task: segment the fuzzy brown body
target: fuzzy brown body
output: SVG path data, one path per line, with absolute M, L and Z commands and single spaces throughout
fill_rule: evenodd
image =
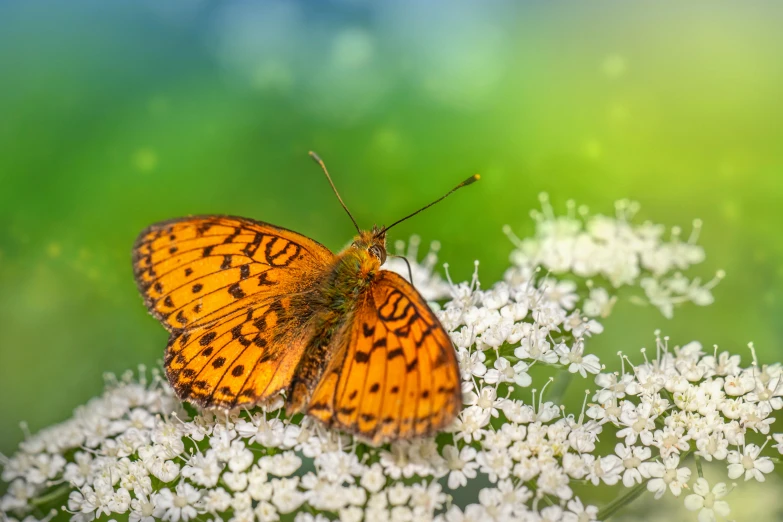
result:
M 309 320 L 312 334 L 312 340 L 305 349 L 288 390 L 286 404 L 288 413 L 297 413 L 304 410 L 318 382 L 334 358 L 343 355 L 336 347 L 344 344 L 343 339 L 346 334 L 346 326 L 352 321 L 358 305 L 375 280 L 381 268 L 381 260 L 370 253 L 369 247 L 373 245 L 380 247 L 385 253 L 385 237 L 373 238 L 369 231 L 363 235 L 357 236 L 352 243 L 336 257 L 334 264 L 327 269 L 313 291 L 306 296 L 300 306 L 301 308 L 310 307 L 312 316 Z

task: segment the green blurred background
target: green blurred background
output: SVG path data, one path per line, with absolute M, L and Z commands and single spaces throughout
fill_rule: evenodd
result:
M 783 4 L 770 2 L 640 4 L 624 2 L 557 3 L 504 1 L 265 2 L 157 0 L 44 2 L 0 1 L 0 428 L 0 451 L 10 453 L 23 435 L 17 424 L 26 419 L 33 431 L 63 418 L 102 388 L 102 371 L 118 372 L 161 359 L 167 334 L 146 312 L 134 286 L 129 251 L 137 232 L 154 221 L 194 213 L 231 213 L 267 221 L 299 231 L 337 250 L 351 238 L 352 228 L 307 151 L 319 151 L 359 224 L 388 223 L 434 198 L 471 173 L 481 172 L 482 181 L 396 229 L 391 240 L 416 234 L 443 242 L 441 261 L 449 261 L 457 278 L 467 278 L 478 258 L 485 285 L 501 277 L 511 246 L 500 230 L 508 222 L 521 235 L 533 229 L 527 215 L 541 191 L 548 191 L 558 209 L 570 198 L 609 213 L 615 199 L 628 197 L 642 202 L 641 217 L 689 229 L 692 218 L 703 218 L 707 261 L 695 271 L 709 279 L 719 267 L 728 271 L 711 308 L 684 307 L 668 322 L 653 309 L 622 304 L 590 346 L 602 356 L 653 344 L 652 330 L 661 327 L 678 344 L 697 339 L 748 355 L 744 344 L 753 340 L 765 362 L 783 357 L 783 236 L 783 59 Z

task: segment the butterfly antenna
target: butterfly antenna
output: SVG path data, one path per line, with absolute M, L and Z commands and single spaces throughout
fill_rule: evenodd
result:
M 390 253 L 389 257 L 398 258 L 403 260 L 407 266 L 408 271 L 409 275 L 409 281 L 411 285 L 415 287 L 413 280 L 413 278 L 411 266 L 407 258 L 403 256 L 397 255 L 391 255 Z
M 474 175 L 463 181 L 444 195 L 436 200 L 414 212 L 396 221 L 390 225 L 382 228 L 378 235 L 383 234 L 391 228 L 423 211 L 441 201 L 459 189 L 469 185 L 479 180 L 481 175 L 475 173 Z
M 310 150 L 309 154 L 314 161 L 320 165 L 340 203 L 346 212 L 349 216 L 355 227 L 358 232 L 362 232 L 360 228 L 339 194 L 336 187 L 333 182 L 323 161 L 315 152 L 311 151 Z

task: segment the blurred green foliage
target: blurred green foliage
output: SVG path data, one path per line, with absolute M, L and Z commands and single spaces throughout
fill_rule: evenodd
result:
M 561 210 L 569 197 L 602 212 L 613 212 L 613 200 L 627 197 L 642 202 L 641 218 L 690 229 L 692 218 L 703 218 L 707 260 L 699 269 L 707 279 L 720 267 L 729 275 L 715 291 L 717 302 L 708 308 L 683 308 L 668 322 L 656 310 L 623 304 L 606 323 L 606 332 L 587 345 L 612 365 L 613 352 L 653 345 L 653 329 L 662 328 L 678 345 L 696 339 L 744 354 L 752 339 L 765 362 L 781 359 L 783 295 L 783 117 L 782 4 L 760 2 L 692 4 L 661 2 L 646 7 L 622 2 L 577 3 L 357 2 L 104 2 L 81 0 L 66 3 L 12 0 L 0 3 L 0 430 L 0 451 L 8 453 L 23 436 L 17 424 L 26 419 L 34 430 L 69 416 L 72 409 L 100 391 L 102 372 L 154 365 L 162 356 L 167 334 L 146 312 L 134 286 L 129 251 L 137 232 L 155 220 L 196 213 L 228 213 L 256 218 L 299 231 L 337 250 L 351 238 L 353 228 L 306 152 L 314 149 L 324 158 L 347 204 L 362 225 L 387 223 L 429 201 L 475 171 L 483 180 L 396 229 L 391 240 L 415 234 L 442 241 L 441 257 L 459 280 L 468 277 L 477 258 L 485 286 L 502 276 L 511 246 L 500 230 L 507 222 L 521 235 L 533 230 L 528 213 L 544 190 Z

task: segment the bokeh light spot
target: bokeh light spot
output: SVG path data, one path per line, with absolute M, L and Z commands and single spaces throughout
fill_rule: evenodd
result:
M 161 115 L 167 112 L 170 106 L 169 101 L 166 97 L 162 96 L 156 96 L 149 100 L 148 109 L 151 114 L 157 116 Z
M 58 258 L 61 254 L 61 246 L 58 242 L 53 242 L 47 245 L 46 251 L 47 255 L 51 258 Z
M 351 28 L 342 31 L 338 34 L 333 42 L 331 56 L 333 65 L 338 68 L 343 69 L 354 69 L 362 67 L 371 61 L 375 52 L 373 40 L 366 31 L 358 28 Z
M 605 58 L 602 67 L 604 74 L 608 77 L 612 79 L 620 78 L 626 73 L 627 67 L 626 59 L 621 54 L 611 54 Z
M 723 203 L 722 208 L 722 213 L 724 217 L 727 221 L 736 221 L 739 215 L 739 211 L 737 203 L 730 200 L 728 200 Z
M 267 60 L 257 66 L 251 76 L 251 82 L 257 88 L 263 90 L 272 90 L 285 91 L 290 89 L 294 83 L 294 77 L 292 72 L 288 66 L 282 62 L 271 60 Z
M 621 124 L 626 122 L 630 117 L 630 113 L 629 109 L 625 104 L 621 103 L 614 103 L 609 106 L 608 113 L 609 120 L 613 123 Z
M 584 142 L 582 148 L 582 152 L 584 156 L 591 160 L 596 161 L 600 159 L 604 153 L 602 144 L 598 140 L 594 139 L 589 139 Z
M 158 157 L 155 151 L 149 148 L 139 148 L 133 155 L 133 164 L 136 169 L 142 172 L 149 172 L 154 170 L 158 164 Z

